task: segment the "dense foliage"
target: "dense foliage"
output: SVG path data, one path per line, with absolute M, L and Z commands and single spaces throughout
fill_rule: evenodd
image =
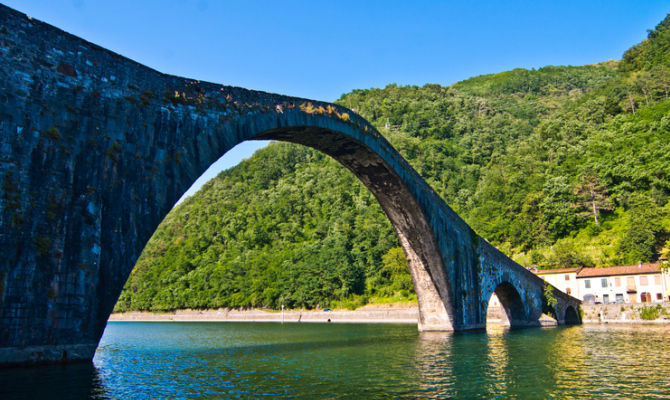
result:
M 351 174 L 330 158 L 309 148 L 283 143 L 273 143 L 236 167 L 222 173 L 172 211 L 163 222 L 144 251 L 121 297 L 118 308 L 164 310 L 177 308 L 278 306 L 297 307 L 326 307 L 336 300 L 350 306 L 366 301 L 360 295 L 372 292 L 382 296 L 397 295 L 406 299 L 411 295 L 411 281 L 403 258 L 399 268 L 397 241 L 388 222 L 370 192 Z M 372 288 L 366 292 L 366 283 Z
M 581 265 L 603 266 L 655 260 L 670 247 L 670 96 L 670 18 L 666 18 L 643 42 L 626 52 L 622 61 L 577 67 L 547 67 L 536 70 L 521 69 L 473 78 L 448 87 L 430 84 L 423 87 L 390 85 L 383 89 L 354 90 L 337 101 L 369 119 L 449 204 L 481 235 L 523 264 L 551 268 Z M 325 307 L 413 297 L 404 257 L 391 228 L 373 197 L 349 172 L 324 155 L 304 147 L 276 142 L 219 176 L 169 214 L 145 249 L 118 303 L 117 310 L 167 310 L 179 308 L 250 307 Z

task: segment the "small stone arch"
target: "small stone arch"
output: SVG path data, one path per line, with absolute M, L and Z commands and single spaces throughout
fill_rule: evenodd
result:
M 554 307 L 548 306 L 550 307 L 546 307 L 543 311 L 543 313 L 557 321 L 559 321 L 559 314 L 558 310 Z
M 570 305 L 566 307 L 566 308 L 564 316 L 564 321 L 565 325 L 571 325 L 580 324 L 581 322 L 579 315 L 577 311 L 573 306 Z
M 496 286 L 494 292 L 498 299 L 504 312 L 501 312 L 501 324 L 512 327 L 526 325 L 526 315 L 523 301 L 518 291 L 511 283 L 504 281 Z

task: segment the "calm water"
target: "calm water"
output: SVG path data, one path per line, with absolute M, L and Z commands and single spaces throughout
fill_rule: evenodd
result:
M 0 398 L 185 399 L 252 398 L 344 398 L 577 399 L 670 399 L 670 326 L 584 326 L 507 331 L 499 328 L 483 332 L 452 334 L 419 334 L 414 325 L 231 323 L 159 323 L 109 322 L 93 364 L 0 370 Z

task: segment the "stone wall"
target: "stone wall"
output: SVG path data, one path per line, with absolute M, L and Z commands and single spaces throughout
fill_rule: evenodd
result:
M 632 322 L 657 323 L 670 323 L 670 302 L 663 303 L 627 304 L 603 304 L 583 303 L 582 308 L 584 313 L 583 320 L 586 323 L 628 323 Z M 640 314 L 644 309 L 656 308 L 660 306 L 657 320 L 648 320 L 642 319 Z
M 170 313 L 159 313 L 133 312 L 114 314 L 110 315 L 110 321 L 210 321 L 233 322 L 283 322 L 356 323 L 401 323 L 414 324 L 418 322 L 419 314 L 417 306 L 410 308 L 369 308 L 354 310 L 342 310 L 322 311 L 316 310 L 302 311 L 298 310 L 272 311 L 254 309 L 248 310 L 223 309 L 215 310 L 180 310 Z

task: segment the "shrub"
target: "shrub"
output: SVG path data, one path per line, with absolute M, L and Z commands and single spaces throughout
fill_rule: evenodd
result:
M 314 113 L 315 108 L 311 102 L 306 102 L 308 103 L 303 103 L 299 105 L 300 110 L 308 114 L 310 114 Z
M 555 307 L 558 303 L 558 302 L 555 296 L 554 297 L 553 287 L 546 282 L 545 281 L 543 288 L 543 299 L 545 304 L 551 308 Z
M 655 305 L 657 306 L 643 307 L 640 310 L 640 318 L 644 320 L 654 320 L 658 319 L 660 315 L 662 310 L 662 306 L 660 305 Z

